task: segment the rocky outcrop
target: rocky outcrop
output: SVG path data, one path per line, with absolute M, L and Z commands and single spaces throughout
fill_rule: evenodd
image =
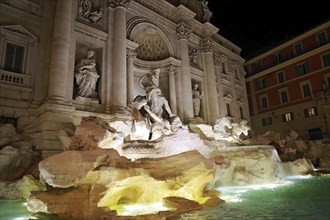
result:
M 298 159 L 292 162 L 287 162 L 283 163 L 283 167 L 287 175 L 291 176 L 304 175 L 313 174 L 314 172 L 314 167 L 310 160 L 303 158 L 302 159 Z
M 281 161 L 274 146 L 266 145 L 255 146 L 242 146 L 223 148 L 213 152 L 211 156 L 217 164 L 215 174 L 216 178 L 214 183 L 216 187 L 223 186 L 242 186 L 254 184 L 259 184 L 271 182 L 280 182 L 286 178 L 286 174 L 283 170 Z
M 23 178 L 18 181 L 14 182 L 0 182 L 0 198 L 5 199 L 22 199 L 22 198 L 26 199 L 30 196 L 32 191 L 45 191 L 46 187 L 42 184 L 39 181 L 39 180 L 30 175 L 25 175 Z
M 123 206 L 130 204 L 140 204 L 163 203 L 164 208 L 169 208 L 166 212 L 155 211 L 155 215 L 161 215 L 168 216 L 174 213 L 170 210 L 175 209 L 179 212 L 186 212 L 216 205 L 220 203 L 218 195 L 207 190 L 214 178 L 214 160 L 205 158 L 197 151 L 190 151 L 168 157 L 143 159 L 131 161 L 121 156 L 113 149 L 98 149 L 85 151 L 68 151 L 47 158 L 40 162 L 39 166 L 41 178 L 51 187 L 45 192 L 33 192 L 28 201 L 28 209 L 33 212 L 43 212 L 57 214 L 62 218 L 73 219 L 91 218 L 98 219 L 105 217 L 115 219 L 123 214 Z M 188 206 L 172 207 L 169 201 L 171 197 L 179 198 L 174 201 L 182 199 L 193 205 Z M 177 203 L 171 200 L 172 204 Z
M 0 181 L 13 181 L 21 179 L 24 175 L 28 173 L 32 166 L 40 161 L 40 156 L 39 152 L 35 151 L 33 144 L 31 140 L 24 139 L 21 135 L 17 134 L 15 129 L 13 125 L 9 124 L 2 124 L 0 127 L 0 140 L 1 144 L 0 157 Z

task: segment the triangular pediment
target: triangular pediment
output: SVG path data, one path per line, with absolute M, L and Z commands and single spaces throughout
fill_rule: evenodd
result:
M 35 40 L 37 40 L 37 37 L 35 36 L 30 32 L 26 29 L 20 25 L 7 25 L 5 26 L 0 26 L 0 31 L 3 32 L 12 32 L 10 33 L 19 35 Z
M 245 104 L 245 100 L 243 98 L 239 98 L 238 100 L 237 98 L 237 103 L 241 104 L 241 105 Z
M 233 98 L 231 94 L 229 93 L 224 95 L 224 100 L 231 102 Z

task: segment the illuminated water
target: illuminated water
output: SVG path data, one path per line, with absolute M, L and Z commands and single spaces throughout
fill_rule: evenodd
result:
M 220 188 L 222 195 L 226 202 L 217 207 L 208 210 L 186 214 L 169 218 L 167 220 L 235 220 L 265 220 L 269 219 L 276 220 L 330 220 L 330 175 L 327 176 L 304 178 L 290 178 L 288 182 L 280 186 L 268 185 L 262 188 L 254 186 L 246 187 L 234 187 Z M 20 200 L 11 201 L 9 200 L 0 200 L 0 220 L 24 220 L 33 219 L 24 205 L 24 201 Z M 52 216 L 40 216 L 39 214 L 38 219 L 57 219 Z
M 268 188 L 253 189 L 245 187 L 238 188 L 240 187 L 219 188 L 223 196 L 230 200 L 216 208 L 208 209 L 210 210 L 186 214 L 180 216 L 169 218 L 169 220 L 244 220 L 265 220 L 269 219 L 274 220 L 330 220 L 330 176 L 303 178 L 291 178 L 289 183 L 273 188 L 274 186 L 268 184 Z

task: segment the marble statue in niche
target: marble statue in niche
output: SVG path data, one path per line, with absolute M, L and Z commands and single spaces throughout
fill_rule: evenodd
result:
M 194 83 L 193 85 L 192 96 L 193 100 L 193 104 L 194 116 L 196 117 L 200 117 L 200 111 L 201 103 L 202 93 L 200 92 L 198 83 Z
M 82 59 L 76 64 L 74 72 L 75 80 L 77 87 L 76 99 L 80 97 L 87 98 L 89 98 L 93 100 L 97 100 L 98 99 L 98 95 L 96 91 L 96 84 L 99 77 L 99 75 L 97 72 L 96 68 L 96 64 L 94 56 L 95 56 L 95 51 L 93 50 L 89 50 L 86 57 Z
M 191 63 L 192 63 L 196 65 L 198 64 L 198 53 L 197 49 L 192 49 L 189 55 L 190 64 Z
M 103 16 L 103 7 L 101 3 L 97 1 L 94 0 L 93 2 L 90 0 L 81 0 L 79 5 L 78 12 L 79 18 L 89 22 L 98 26 L 102 26 Z

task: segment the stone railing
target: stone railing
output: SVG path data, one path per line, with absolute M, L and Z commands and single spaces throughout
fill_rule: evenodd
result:
M 31 84 L 31 77 L 30 75 L 17 73 L 7 71 L 0 69 L 0 79 L 1 83 L 18 86 L 28 88 L 30 88 Z

